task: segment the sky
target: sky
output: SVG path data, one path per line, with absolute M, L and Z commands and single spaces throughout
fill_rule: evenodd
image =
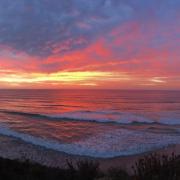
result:
M 180 0 L 27 0 L 0 0 L 0 88 L 73 88 L 114 89 L 173 89 L 180 90 Z

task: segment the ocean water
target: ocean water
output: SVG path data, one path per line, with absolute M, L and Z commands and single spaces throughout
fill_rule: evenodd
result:
M 112 157 L 130 155 L 136 154 L 180 143 L 180 91 L 150 91 L 100 90 L 0 90 L 0 134 L 14 137 L 22 140 L 26 142 L 63 152 L 76 155 L 82 155 L 96 157 Z

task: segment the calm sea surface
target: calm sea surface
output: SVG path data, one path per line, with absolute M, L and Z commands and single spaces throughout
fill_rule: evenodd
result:
M 109 90 L 0 90 L 0 134 L 12 136 L 21 140 L 48 148 L 72 154 L 92 156 L 95 157 L 112 157 L 122 155 L 131 155 L 167 146 L 173 144 L 180 144 L 180 91 L 131 91 Z

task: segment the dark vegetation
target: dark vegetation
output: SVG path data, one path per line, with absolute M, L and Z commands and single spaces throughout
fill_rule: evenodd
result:
M 156 154 L 152 154 L 139 159 L 133 167 L 133 175 L 130 175 L 125 171 L 119 168 L 111 168 L 106 172 L 102 172 L 99 168 L 99 163 L 92 161 L 78 161 L 75 165 L 71 161 L 67 161 L 67 169 L 51 168 L 40 165 L 39 164 L 31 163 L 27 160 L 24 162 L 20 162 L 17 160 L 9 160 L 0 158 L 0 180 L 180 180 L 180 156 L 176 156 L 173 154 L 170 156 L 160 155 Z

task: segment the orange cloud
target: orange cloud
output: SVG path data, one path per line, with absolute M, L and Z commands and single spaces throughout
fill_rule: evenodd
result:
M 158 39 L 153 31 L 154 27 L 156 29 L 160 28 L 155 22 L 148 24 L 150 30 L 143 34 L 143 25 L 139 22 L 128 22 L 115 29 L 110 33 L 107 33 L 106 36 L 101 36 L 87 46 L 80 49 L 75 49 L 62 54 L 57 54 L 62 48 L 68 50 L 69 46 L 68 42 L 62 45 L 58 44 L 54 45 L 54 55 L 47 57 L 38 57 L 30 56 L 24 53 L 16 53 L 13 49 L 5 48 L 0 57 L 0 86 L 5 87 L 13 86 L 20 87 L 41 87 L 45 88 L 49 86 L 59 88 L 75 87 L 108 88 L 121 88 L 126 89 L 131 88 L 135 89 L 142 88 L 148 89 L 152 88 L 165 89 L 180 89 L 180 73 L 179 69 L 180 65 L 179 57 L 180 57 L 178 46 L 178 40 L 173 40 L 174 35 L 173 32 L 164 32 L 163 37 Z M 77 40 L 80 44 L 85 41 L 83 38 Z M 161 43 L 164 41 L 168 43 Z

